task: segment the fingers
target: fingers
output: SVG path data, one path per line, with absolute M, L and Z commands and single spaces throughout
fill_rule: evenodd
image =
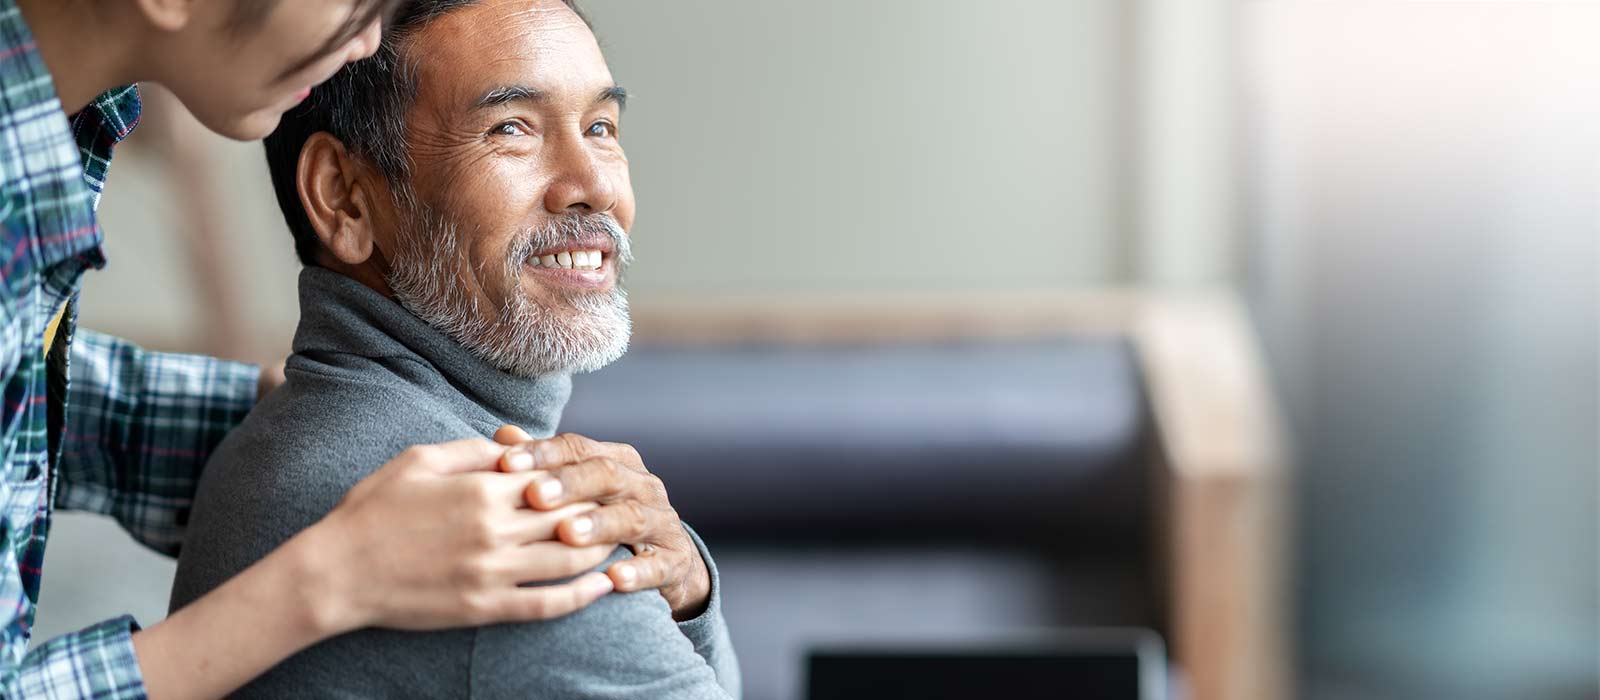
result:
M 483 618 L 487 621 L 523 621 L 546 620 L 564 616 L 589 605 L 614 589 L 613 581 L 605 574 L 597 572 L 582 576 L 567 583 L 540 587 L 520 587 L 496 592 L 487 598 L 483 606 Z
M 530 447 L 517 447 L 534 441 L 532 436 L 519 426 L 508 424 L 498 429 L 493 436 L 495 442 L 509 447 L 502 456 L 498 465 L 501 471 L 510 473 L 533 470 L 535 462 Z
M 511 424 L 507 424 L 498 429 L 493 436 L 494 441 L 502 445 L 511 446 L 534 440 L 534 438 L 522 428 Z
M 543 511 L 570 502 L 588 500 L 608 503 L 632 494 L 644 495 L 643 489 L 659 481 L 652 475 L 631 470 L 608 458 L 595 457 L 570 465 L 549 470 L 529 472 L 532 481 L 526 494 L 528 504 Z
M 663 554 L 666 550 L 651 549 L 641 552 L 631 558 L 620 561 L 608 568 L 606 574 L 618 592 L 625 592 L 657 588 L 679 577 L 672 572 L 673 567 L 668 563 L 667 557 Z
M 424 469 L 440 474 L 458 473 L 494 469 L 505 451 L 504 447 L 480 438 L 468 438 L 444 443 L 413 446 L 401 452 L 391 463 L 402 463 L 408 468 Z
M 564 520 L 556 530 L 560 540 L 574 546 L 579 546 L 597 543 L 611 543 L 637 545 L 651 542 L 651 533 L 672 531 L 680 521 L 675 511 L 644 506 L 637 501 L 630 500 L 604 506 Z
M 577 434 L 565 433 L 543 440 L 535 440 L 524 442 L 514 447 L 508 452 L 506 465 L 512 469 L 546 469 L 582 461 L 591 457 L 607 454 L 609 443 L 601 443 Z M 496 433 L 498 440 L 503 432 L 508 439 L 513 433 L 506 426 Z
M 592 502 L 578 502 L 550 511 L 542 511 L 523 508 L 511 515 L 514 523 L 508 533 L 508 540 L 524 544 L 542 541 L 556 541 L 558 529 L 561 524 L 584 513 L 594 510 L 599 505 Z M 581 544 L 593 544 L 603 541 L 595 540 Z M 517 493 L 517 498 L 521 498 L 521 494 Z
M 486 564 L 484 574 L 488 580 L 514 585 L 545 582 L 572 577 L 591 570 L 603 563 L 615 550 L 615 546 L 609 544 L 584 547 L 572 547 L 556 541 L 543 541 L 517 547 L 499 554 L 492 563 Z
M 526 495 L 535 484 L 538 472 L 505 473 L 487 471 L 482 473 L 462 475 L 457 482 L 461 491 L 469 496 L 470 500 L 462 501 L 465 505 L 493 510 L 515 511 L 527 507 Z

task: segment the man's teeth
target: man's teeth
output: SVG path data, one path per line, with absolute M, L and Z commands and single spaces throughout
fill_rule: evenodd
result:
M 540 256 L 536 259 L 538 267 L 549 268 L 576 269 L 600 269 L 604 260 L 599 250 L 587 250 L 585 251 L 568 251 Z

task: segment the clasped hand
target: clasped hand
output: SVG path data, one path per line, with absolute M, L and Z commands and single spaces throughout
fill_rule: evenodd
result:
M 704 610 L 710 591 L 709 570 L 670 502 L 663 482 L 646 468 L 639 453 L 631 445 L 596 441 L 577 434 L 561 434 L 545 440 L 534 440 L 516 426 L 505 426 L 494 435 L 497 442 L 513 446 L 501 460 L 503 471 L 532 474 L 533 480 L 525 490 L 525 502 L 536 510 L 564 514 L 555 531 L 560 541 L 575 547 L 628 545 L 636 556 L 613 564 L 607 571 L 616 591 L 659 589 L 679 621 L 692 618 Z M 599 507 L 571 514 L 564 510 L 587 502 Z

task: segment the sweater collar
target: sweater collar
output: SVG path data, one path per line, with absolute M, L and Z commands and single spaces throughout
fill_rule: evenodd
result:
M 318 267 L 305 267 L 299 278 L 301 318 L 292 347 L 297 354 L 320 352 L 348 354 L 379 361 L 416 360 L 432 367 L 455 391 L 502 422 L 519 425 L 534 435 L 548 435 L 554 432 L 572 387 L 569 374 L 522 377 L 510 374 L 492 366 L 391 299 L 342 274 Z

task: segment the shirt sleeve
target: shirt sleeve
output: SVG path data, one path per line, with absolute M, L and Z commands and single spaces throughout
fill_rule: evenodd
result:
M 718 682 L 731 698 L 741 697 L 741 675 L 727 625 L 721 609 L 721 583 L 718 570 L 705 543 L 697 533 L 685 523 L 684 527 L 694 543 L 708 570 L 710 581 L 710 591 L 706 609 L 698 616 L 678 623 L 679 631 L 691 641 L 696 652 L 704 659 L 716 675 Z
M 37 698 L 43 700 L 143 700 L 147 694 L 132 642 L 132 633 L 138 628 L 131 617 L 122 616 L 79 631 L 49 640 L 26 655 L 19 666 L 0 671 L 0 698 Z
M 736 670 L 715 667 L 672 619 L 670 606 L 657 590 L 611 593 L 572 614 L 546 621 L 478 627 L 470 644 L 471 685 L 473 697 L 496 698 L 553 697 L 564 698 L 606 698 L 610 700 L 736 700 L 740 697 Z M 609 561 L 595 570 L 604 570 L 609 563 L 631 556 L 626 547 L 619 547 Z
M 256 402 L 260 369 L 255 365 L 225 361 L 203 356 L 148 352 L 123 340 L 81 329 L 71 340 L 67 407 L 55 507 L 109 514 L 139 542 L 161 553 L 177 555 L 202 467 L 229 430 L 238 425 Z

